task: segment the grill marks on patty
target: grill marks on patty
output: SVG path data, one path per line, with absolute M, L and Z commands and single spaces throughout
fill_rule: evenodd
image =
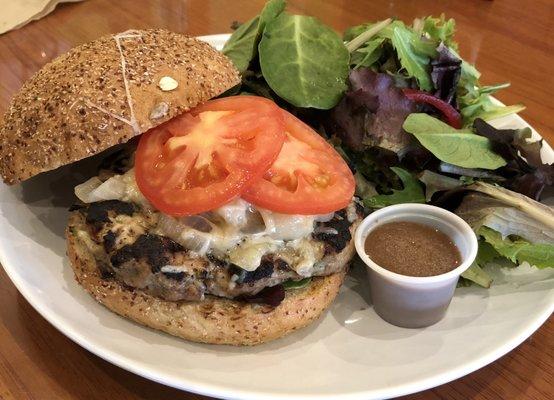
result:
M 328 254 L 341 251 L 345 248 L 352 238 L 349 228 L 352 224 L 347 217 L 346 209 L 345 211 L 344 209 L 336 212 L 331 220 L 326 222 L 321 222 L 317 224 L 316 231 L 313 235 L 314 238 L 324 243 L 325 245 L 325 253 Z M 333 230 L 332 233 L 325 232 L 326 229 Z
M 178 243 L 167 237 L 151 233 L 157 225 L 158 214 L 144 211 L 137 205 L 116 200 L 110 200 L 90 204 L 76 209 L 82 216 L 83 225 L 89 238 L 88 243 L 93 249 L 104 279 L 115 279 L 130 287 L 144 290 L 151 294 L 170 301 L 189 300 L 200 300 L 207 294 L 230 298 L 241 298 L 254 297 L 268 287 L 274 287 L 288 280 L 299 280 L 303 278 L 292 269 L 285 260 L 274 254 L 268 254 L 262 258 L 260 266 L 255 271 L 246 271 L 235 265 L 209 254 L 205 257 L 200 257 L 186 249 Z M 318 223 L 317 227 L 324 228 L 322 232 L 313 234 L 311 240 L 323 242 L 325 246 L 325 257 L 341 252 L 351 241 L 350 226 L 352 225 L 345 210 L 340 210 L 330 221 Z M 326 275 L 337 272 L 334 267 L 325 266 L 313 275 Z M 329 232 L 336 229 L 336 235 Z
M 138 209 L 134 204 L 117 200 L 107 200 L 98 202 L 92 203 L 86 208 L 86 220 L 87 224 L 101 224 L 110 222 L 109 213 L 112 212 L 118 215 L 124 215 L 131 216 Z
M 260 265 L 256 270 L 252 271 L 246 271 L 241 268 L 231 264 L 231 273 L 238 276 L 237 283 L 250 283 L 258 281 L 264 278 L 267 278 L 272 276 L 274 272 L 274 266 L 275 262 L 279 262 L 283 261 L 279 259 L 274 260 L 266 258 L 262 258 Z
M 179 252 L 185 252 L 185 250 L 181 245 L 166 237 L 153 234 L 142 234 L 134 243 L 128 244 L 117 250 L 111 258 L 111 262 L 114 268 L 118 268 L 123 264 L 132 260 L 144 260 L 150 267 L 152 273 L 156 273 L 160 271 L 162 267 L 169 264 L 174 253 Z

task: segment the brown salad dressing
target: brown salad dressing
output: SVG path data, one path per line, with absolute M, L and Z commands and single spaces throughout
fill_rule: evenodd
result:
M 403 275 L 421 277 L 439 275 L 451 271 L 461 264 L 461 255 L 459 250 L 448 235 L 437 229 L 420 223 L 401 221 L 383 224 L 370 232 L 365 241 L 365 250 L 370 259 L 378 265 L 390 271 Z

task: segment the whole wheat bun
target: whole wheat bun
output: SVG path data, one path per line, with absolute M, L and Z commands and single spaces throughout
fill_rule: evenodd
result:
M 69 259 L 77 281 L 92 297 L 112 311 L 141 324 L 191 341 L 212 344 L 243 345 L 255 345 L 279 338 L 308 325 L 318 318 L 337 296 L 346 272 L 335 273 L 329 276 L 313 278 L 307 287 L 287 292 L 284 301 L 276 308 L 209 296 L 204 301 L 194 302 L 178 302 L 168 301 L 149 295 L 142 291 L 125 287 L 113 279 L 103 279 L 93 255 L 78 237 L 76 233 L 84 229 L 82 217 L 74 212 L 70 217 L 66 233 Z M 339 263 L 344 266 L 350 262 L 354 251 L 353 241 L 330 262 Z
M 92 42 L 77 47 L 47 64 L 25 83 L 13 99 L 0 125 L 0 174 L 6 184 L 14 184 L 38 174 L 87 157 L 124 142 L 173 117 L 223 92 L 239 83 L 239 75 L 230 60 L 206 43 L 184 35 L 158 29 L 154 30 L 134 30 L 102 37 Z M 159 88 L 159 84 L 162 77 L 169 77 L 179 85 L 172 90 Z

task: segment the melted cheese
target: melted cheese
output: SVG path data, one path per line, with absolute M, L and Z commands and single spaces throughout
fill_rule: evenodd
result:
M 314 264 L 323 257 L 323 244 L 310 239 L 317 221 L 325 221 L 332 218 L 333 213 L 325 215 L 291 215 L 275 213 L 268 210 L 258 209 L 243 199 L 239 198 L 219 208 L 206 213 L 190 217 L 177 218 L 160 213 L 155 233 L 169 237 L 200 256 L 211 253 L 220 258 L 226 259 L 247 271 L 254 271 L 259 265 L 265 254 L 274 253 L 281 257 L 302 276 L 310 276 L 313 271 Z M 151 206 L 139 190 L 134 177 L 134 169 L 125 174 L 114 176 L 99 185 L 93 181 L 88 191 L 80 190 L 80 199 L 86 202 L 115 199 L 137 203 L 151 210 Z

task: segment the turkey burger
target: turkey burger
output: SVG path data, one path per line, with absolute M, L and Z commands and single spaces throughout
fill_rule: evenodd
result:
M 253 345 L 274 339 L 305 326 L 320 316 L 337 295 L 353 253 L 353 232 L 362 215 L 354 200 L 354 177 L 338 152 L 308 126 L 267 99 L 251 96 L 216 97 L 239 83 L 239 74 L 228 59 L 203 41 L 162 30 L 132 31 L 104 37 L 76 48 L 43 67 L 16 95 L 0 126 L 0 171 L 6 184 L 12 184 L 125 143 L 122 149 L 106 158 L 97 175 L 74 188 L 79 202 L 71 210 L 67 231 L 68 254 L 77 280 L 95 299 L 114 312 L 145 325 L 192 341 L 238 345 Z

